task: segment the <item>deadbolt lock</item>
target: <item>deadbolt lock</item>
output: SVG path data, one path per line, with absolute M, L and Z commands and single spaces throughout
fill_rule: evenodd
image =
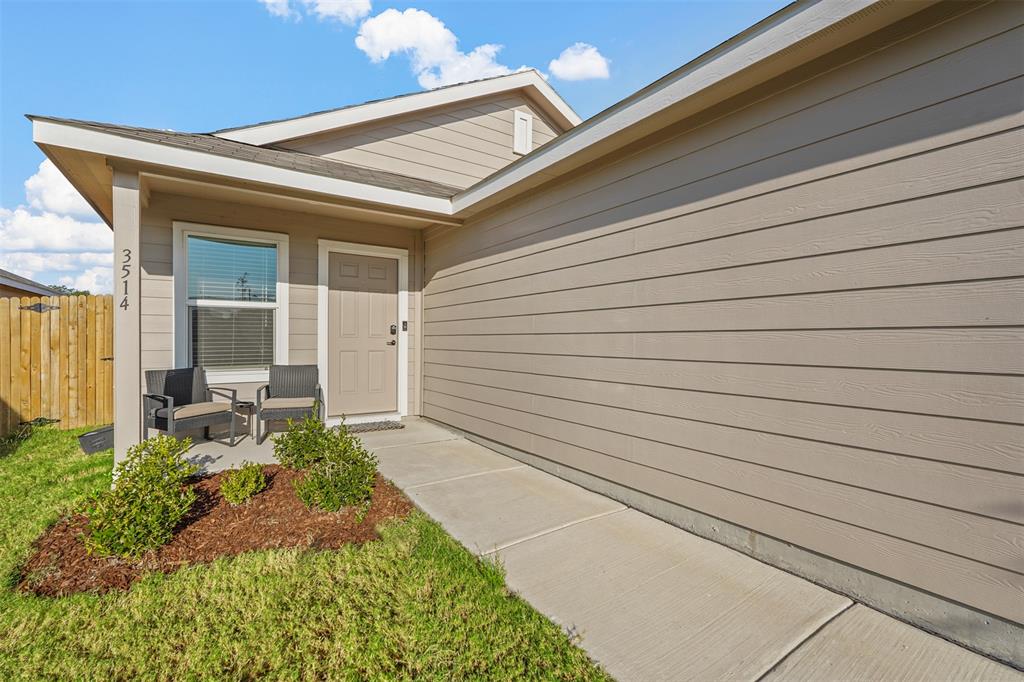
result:
M 397 326 L 396 324 L 392 324 L 391 326 L 390 324 L 390 334 L 393 335 L 397 335 Z

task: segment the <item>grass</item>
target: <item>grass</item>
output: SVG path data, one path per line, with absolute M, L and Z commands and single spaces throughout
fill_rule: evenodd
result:
M 90 493 L 110 485 L 112 454 L 83 455 L 74 439 L 83 432 L 40 429 L 9 454 L 0 453 L 0 644 L 0 679 L 74 678 L 237 679 L 269 676 L 278 679 L 607 679 L 560 629 L 505 589 L 501 568 L 475 558 L 422 513 L 382 528 L 382 540 L 338 551 L 264 551 L 183 569 L 171 575 L 151 574 L 126 592 L 47 599 L 12 591 L 19 567 L 29 555 L 31 542 L 65 511 Z

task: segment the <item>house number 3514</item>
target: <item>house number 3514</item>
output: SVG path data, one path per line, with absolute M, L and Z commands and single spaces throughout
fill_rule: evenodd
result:
M 126 311 L 129 307 L 129 281 L 131 273 L 132 263 L 132 251 L 128 248 L 124 248 L 122 251 L 121 277 L 123 290 L 123 296 L 118 306 Z

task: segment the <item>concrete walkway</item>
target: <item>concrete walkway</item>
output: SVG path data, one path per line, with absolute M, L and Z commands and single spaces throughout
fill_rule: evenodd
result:
M 410 420 L 404 430 L 365 434 L 362 440 L 379 456 L 381 472 L 405 490 L 412 500 L 473 552 L 494 556 L 505 565 L 508 585 L 540 611 L 578 637 L 580 645 L 617 680 L 797 679 L 1022 680 L 1024 675 L 733 550 L 701 538 L 468 441 L 428 421 Z

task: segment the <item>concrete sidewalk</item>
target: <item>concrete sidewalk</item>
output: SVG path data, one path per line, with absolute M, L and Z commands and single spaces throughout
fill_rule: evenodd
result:
M 578 637 L 580 645 L 617 680 L 802 679 L 1024 680 L 1024 675 L 740 553 L 694 535 L 468 441 L 428 421 L 410 420 L 404 430 L 364 434 L 363 441 L 379 456 L 381 472 L 405 490 L 412 500 L 473 552 L 495 556 L 505 565 L 507 584 L 540 611 Z

